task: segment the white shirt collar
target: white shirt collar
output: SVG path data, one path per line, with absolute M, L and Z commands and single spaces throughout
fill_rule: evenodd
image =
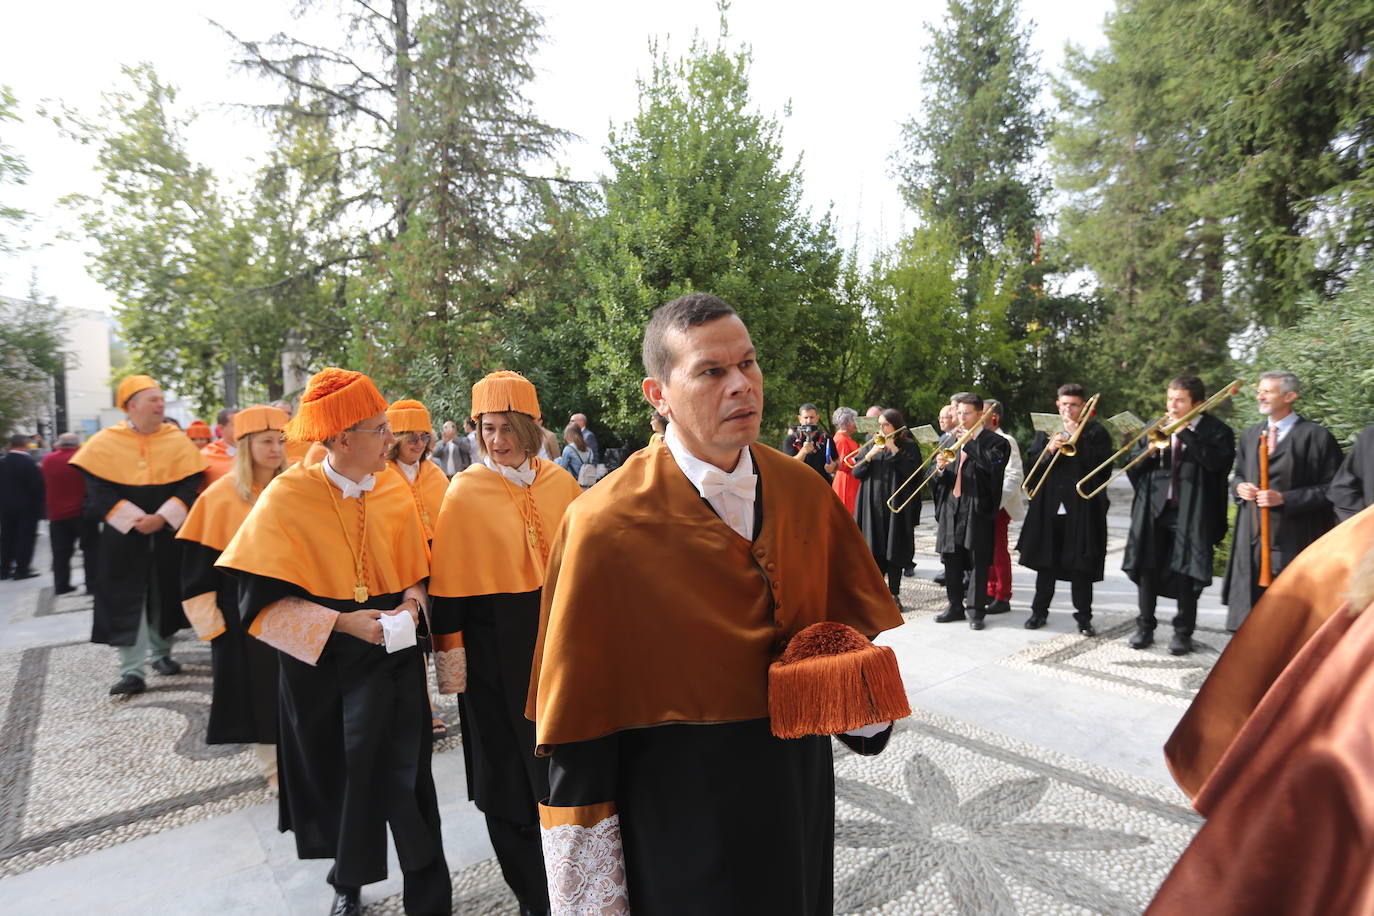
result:
M 1277 427 L 1277 432 L 1281 438 L 1298 421 L 1299 417 L 1296 412 L 1291 412 L 1281 420 L 1275 421 L 1269 421 L 1270 425 Z
M 678 436 L 675 424 L 670 423 L 664 437 L 665 443 L 676 463 L 701 496 L 706 500 L 729 527 L 746 540 L 753 540 L 757 478 L 753 469 L 752 457 L 747 447 L 741 449 L 740 458 L 733 472 L 726 472 L 692 454 Z
M 483 457 L 483 464 L 494 472 L 500 474 L 508 480 L 522 487 L 528 488 L 535 480 L 537 473 L 528 458 L 518 467 L 511 467 L 498 464 L 488 455 Z
M 414 464 L 408 464 L 398 459 L 396 464 L 406 478 L 408 482 L 413 483 L 418 475 L 420 467 L 418 461 Z
M 374 488 L 376 481 L 375 474 L 369 474 L 361 481 L 356 483 L 343 476 L 333 468 L 330 456 L 327 455 L 321 463 L 325 475 L 334 485 L 340 489 L 344 499 L 360 498 L 362 494 L 370 491 Z

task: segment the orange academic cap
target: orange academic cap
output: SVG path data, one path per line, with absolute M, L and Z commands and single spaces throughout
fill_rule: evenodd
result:
M 410 432 L 432 432 L 433 427 L 430 413 L 420 401 L 412 399 L 403 399 L 395 402 L 387 409 L 388 420 L 394 433 L 398 434 Z
M 126 406 L 128 402 L 135 394 L 146 389 L 159 387 L 157 382 L 148 375 L 132 375 L 123 379 L 118 386 L 116 398 L 116 406 L 122 410 L 127 410 Z
M 312 377 L 308 383 L 295 416 L 286 425 L 285 431 L 291 439 L 307 441 L 324 441 L 367 418 L 386 411 L 387 403 L 369 377 L 359 372 L 328 366 Z
M 474 385 L 472 392 L 472 415 L 475 420 L 487 412 L 502 413 L 512 411 L 523 413 L 531 417 L 539 424 L 543 420 L 534 385 L 522 375 L 513 371 L 503 370 L 489 374 Z
M 288 414 L 278 408 L 266 405 L 254 405 L 237 412 L 232 420 L 235 439 L 241 439 L 252 433 L 268 430 L 284 430 L 289 420 Z

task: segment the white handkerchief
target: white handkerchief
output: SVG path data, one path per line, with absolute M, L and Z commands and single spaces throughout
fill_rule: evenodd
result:
M 383 614 L 379 619 L 382 626 L 386 651 L 393 653 L 416 645 L 416 629 L 414 620 L 408 611 L 390 615 Z

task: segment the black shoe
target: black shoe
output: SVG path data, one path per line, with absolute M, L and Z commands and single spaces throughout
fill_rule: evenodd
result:
M 1008 600 L 996 599 L 989 603 L 986 612 L 988 614 L 995 614 L 1008 613 L 1012 610 Z
M 982 616 L 969 617 L 969 627 L 973 630 L 983 630 L 985 627 L 984 621 Z
M 1046 625 L 1047 615 L 1039 614 L 1033 612 L 1029 618 L 1024 622 L 1023 627 L 1026 629 L 1033 630 L 1041 628 Z
M 40 574 L 32 568 L 21 572 L 17 572 L 12 576 L 16 580 L 22 580 L 36 577 Z
M 360 901 L 360 893 L 357 888 L 345 891 L 337 890 L 329 916 L 361 916 L 362 911 Z
M 951 607 L 945 611 L 938 615 L 934 619 L 936 623 L 945 623 L 966 620 L 964 609 Z
M 1172 655 L 1179 656 L 1191 653 L 1194 649 L 1191 635 L 1175 632 L 1170 642 L 1168 651 Z
M 946 584 L 946 575 L 942 572 L 936 575 L 933 579 L 933 581 L 936 585 L 943 586 Z
M 182 665 L 169 657 L 163 657 L 152 662 L 150 667 L 156 672 L 161 675 L 168 676 L 179 674 L 182 670 Z
M 1097 635 L 1097 632 L 1091 623 L 1092 622 L 1080 622 L 1078 626 L 1078 633 L 1086 637 L 1093 637 Z
M 1137 628 L 1136 632 L 1129 638 L 1128 644 L 1130 648 L 1139 650 L 1144 649 L 1153 644 L 1153 631 L 1141 628 Z
M 63 587 L 55 588 L 55 594 L 60 595 L 67 594 L 75 591 L 76 587 L 68 585 Z
M 147 689 L 143 678 L 133 674 L 124 674 L 109 690 L 109 694 L 113 696 L 142 694 Z
M 914 577 L 916 569 L 915 564 L 909 566 L 904 569 L 902 575 L 907 578 Z

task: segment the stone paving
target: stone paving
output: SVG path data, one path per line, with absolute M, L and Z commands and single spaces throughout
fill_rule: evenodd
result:
M 1044 630 L 1023 630 L 1031 577 L 1018 568 L 1012 614 L 991 616 L 983 632 L 930 619 L 943 607 L 943 591 L 930 582 L 936 557 L 918 553 L 918 577 L 903 580 L 906 625 L 881 639 L 896 650 L 915 712 L 879 758 L 860 758 L 837 746 L 836 912 L 939 914 L 1140 913 L 1200 822 L 1167 775 L 1159 748 L 1229 637 L 1212 588 L 1204 594 L 1195 654 L 1178 659 L 1158 647 L 1137 653 L 1124 646 L 1133 618 L 1134 587 L 1117 571 L 1096 587 L 1096 639 L 1078 636 L 1068 607 L 1055 606 Z M 24 582 L 0 582 L 0 687 L 7 697 L 0 769 L 0 910 L 6 913 L 140 913 L 155 907 L 179 913 L 322 913 L 328 905 L 327 862 L 296 861 L 292 837 L 275 831 L 275 806 L 249 747 L 203 744 L 209 697 L 209 650 L 185 637 L 173 649 L 186 670 L 176 677 L 150 676 L 148 693 L 122 701 L 106 696 L 116 670 L 112 649 L 89 645 L 90 602 L 78 594 L 55 598 L 45 576 Z M 452 737 L 438 745 L 434 760 L 448 860 L 454 871 L 454 912 L 484 916 L 516 912 L 488 845 L 481 816 L 466 800 L 460 742 Z M 363 889 L 368 913 L 401 913 L 395 856 L 388 881 Z M 456 723 L 451 698 L 440 698 L 442 714 Z M 927 519 L 917 543 L 931 538 Z

